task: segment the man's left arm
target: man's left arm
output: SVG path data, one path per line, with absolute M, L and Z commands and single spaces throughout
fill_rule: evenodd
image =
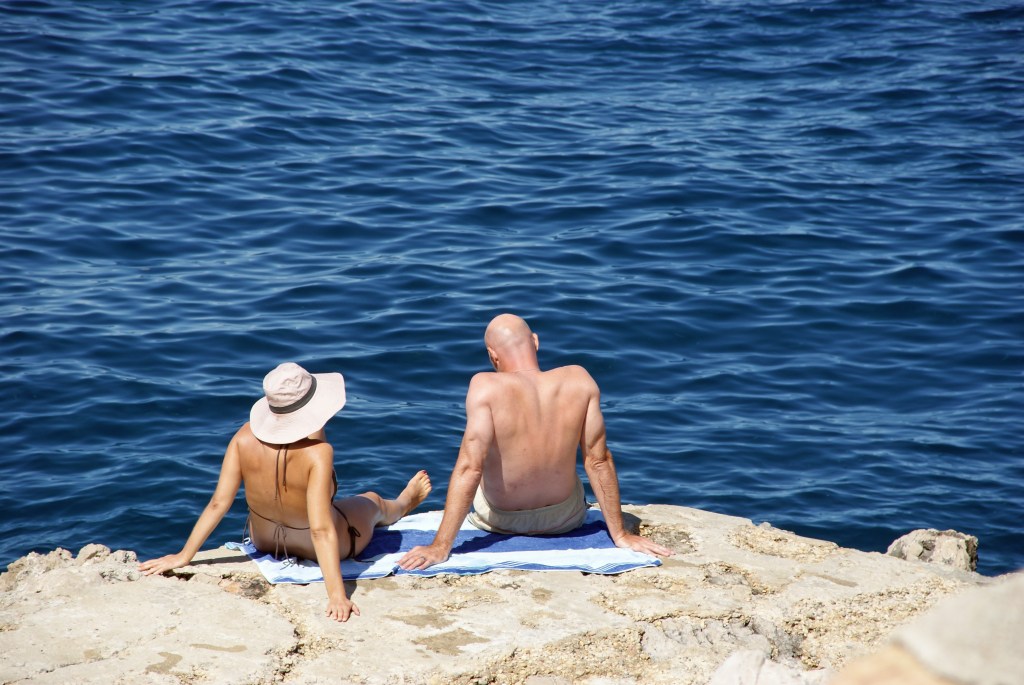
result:
M 443 516 L 433 542 L 429 545 L 414 547 L 398 561 L 398 565 L 405 570 L 420 570 L 447 560 L 459 530 L 468 513 L 482 477 L 483 465 L 493 440 L 493 423 L 487 398 L 486 382 L 480 375 L 471 381 L 466 400 L 467 422 L 458 456 L 450 479 Z
M 586 472 L 602 512 L 611 537 L 616 546 L 648 554 L 667 556 L 674 554 L 671 550 L 647 538 L 626 532 L 623 522 L 619 487 L 616 471 L 611 452 L 607 449 L 605 424 L 600 408 L 600 395 L 594 383 L 594 391 L 589 402 L 580 444 Z

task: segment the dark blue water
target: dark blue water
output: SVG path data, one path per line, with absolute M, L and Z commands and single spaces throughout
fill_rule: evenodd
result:
M 99 542 L 149 556 L 177 550 L 213 489 L 224 446 L 258 396 L 264 373 L 285 359 L 346 374 L 350 403 L 329 425 L 344 493 L 370 488 L 393 494 L 417 468 L 429 468 L 437 486 L 427 505 L 440 509 L 464 424 L 462 404 L 469 377 L 489 367 L 480 337 L 491 316 L 506 310 L 524 315 L 540 335 L 542 365 L 583 363 L 598 380 L 625 501 L 677 503 L 745 517 L 857 548 L 877 551 L 913 527 L 954 528 L 980 537 L 981 571 L 990 575 L 1024 567 L 1024 8 L 1007 0 L 904 2 L 554 2 L 60 2 L 5 2 L 0 10 L 0 378 L 0 565 L 29 552 Z M 245 509 L 237 505 L 210 543 L 238 539 Z

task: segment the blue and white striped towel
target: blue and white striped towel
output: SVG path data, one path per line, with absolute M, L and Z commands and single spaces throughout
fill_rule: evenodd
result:
M 461 527 L 449 560 L 422 570 L 407 571 L 397 567 L 397 561 L 413 546 L 430 544 L 443 514 L 439 510 L 407 516 L 392 526 L 377 528 L 369 545 L 356 559 L 341 562 L 341 570 L 345 580 L 359 580 L 385 577 L 392 574 L 428 577 L 442 574 L 473 575 L 503 569 L 542 571 L 576 571 L 599 574 L 616 574 L 637 568 L 661 565 L 657 557 L 614 547 L 599 509 L 589 509 L 583 527 L 569 533 L 549 536 L 518 536 L 489 533 L 476 529 L 467 522 Z M 229 548 L 243 550 L 255 563 L 270 583 L 310 583 L 324 580 L 319 565 L 314 561 L 292 558 L 280 560 L 259 551 L 247 540 L 242 543 L 228 543 Z

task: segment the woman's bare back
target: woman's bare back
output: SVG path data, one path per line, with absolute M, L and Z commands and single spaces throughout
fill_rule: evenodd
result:
M 344 558 L 362 551 L 371 539 L 373 528 L 379 524 L 391 524 L 420 504 L 431 491 L 431 484 L 425 470 L 416 474 L 395 500 L 386 500 L 372 491 L 336 500 L 337 483 L 333 465 L 333 451 L 322 430 L 308 438 L 286 446 L 271 446 L 258 440 L 250 432 L 239 441 L 240 464 L 247 503 L 252 514 L 249 524 L 254 545 L 262 551 L 316 559 L 316 552 L 311 534 L 308 510 L 310 496 L 326 498 L 331 503 L 330 511 L 339 542 L 340 555 Z M 332 474 L 330 491 L 310 493 L 311 472 L 316 468 L 327 470 Z

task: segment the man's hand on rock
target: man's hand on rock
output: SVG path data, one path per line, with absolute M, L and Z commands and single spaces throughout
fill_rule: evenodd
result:
M 615 541 L 616 547 L 631 549 L 635 551 L 651 555 L 664 556 L 671 556 L 675 553 L 668 548 L 642 536 L 626 533 L 624 533 L 622 537 Z
M 418 546 L 413 548 L 398 561 L 398 565 L 405 570 L 421 570 L 445 561 L 449 558 L 449 550 L 435 543 L 428 546 Z

